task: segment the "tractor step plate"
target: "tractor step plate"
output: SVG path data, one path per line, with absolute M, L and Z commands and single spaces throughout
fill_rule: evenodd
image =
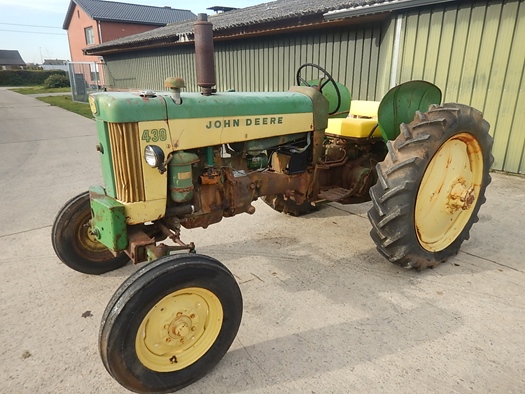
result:
M 332 201 L 338 201 L 348 196 L 350 192 L 350 190 L 342 188 L 332 188 L 334 189 L 325 190 L 321 192 L 320 191 L 319 197 L 325 200 Z

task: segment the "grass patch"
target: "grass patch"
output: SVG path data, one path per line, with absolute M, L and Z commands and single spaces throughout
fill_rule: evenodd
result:
M 69 87 L 57 88 L 46 88 L 42 86 L 32 86 L 30 87 L 19 88 L 9 89 L 11 90 L 18 93 L 26 95 L 32 94 L 51 93 L 66 93 L 71 92 L 71 88 Z
M 37 99 L 53 106 L 56 106 L 78 114 L 90 119 L 94 118 L 90 108 L 90 105 L 86 103 L 74 102 L 70 96 L 48 96 L 46 97 L 38 97 Z

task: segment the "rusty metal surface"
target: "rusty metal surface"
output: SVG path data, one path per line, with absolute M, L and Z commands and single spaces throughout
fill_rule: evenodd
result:
M 334 138 L 330 137 L 325 139 L 323 156 L 320 165 L 316 167 L 316 179 L 320 189 L 319 197 L 331 201 L 337 201 L 344 204 L 358 203 L 369 200 L 369 189 L 376 180 L 377 176 L 375 168 L 376 164 L 384 159 L 385 153 L 384 144 L 380 143 L 374 139 L 359 140 L 351 138 Z M 345 189 L 345 192 L 337 189 Z
M 290 175 L 269 171 L 257 171 L 242 175 L 228 167 L 223 167 L 218 175 L 211 178 L 205 175 L 200 177 L 201 182 L 195 188 L 194 206 L 195 210 L 193 214 L 184 215 L 180 217 L 180 224 L 186 228 L 207 227 L 211 224 L 221 221 L 223 217 L 230 217 L 242 213 L 254 214 L 255 210 L 252 204 L 259 197 L 272 194 L 281 194 L 301 204 L 310 197 L 308 191 L 311 187 L 313 182 L 313 171 L 309 170 L 300 174 Z
M 128 227 L 128 246 L 125 252 L 129 257 L 134 264 L 136 264 L 146 260 L 147 259 L 146 252 L 146 247 L 150 246 L 155 245 L 155 240 L 149 236 L 143 231 L 138 228 L 134 227 Z
M 212 87 L 216 85 L 214 58 L 213 35 L 213 28 L 211 23 L 207 21 L 207 14 L 198 14 L 198 20 L 194 23 L 195 57 L 197 80 L 197 84 L 201 89 L 202 95 L 212 95 Z

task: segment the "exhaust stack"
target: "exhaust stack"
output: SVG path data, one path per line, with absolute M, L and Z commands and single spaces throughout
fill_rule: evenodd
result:
M 213 25 L 207 19 L 207 14 L 199 13 L 196 23 L 194 21 L 194 37 L 195 43 L 196 65 L 197 83 L 200 88 L 201 86 L 201 94 L 207 96 L 212 95 L 212 87 L 216 85 L 214 58 L 213 35 Z

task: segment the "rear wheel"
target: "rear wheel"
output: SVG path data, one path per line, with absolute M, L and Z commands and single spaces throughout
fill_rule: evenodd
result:
M 143 267 L 124 282 L 111 299 L 103 315 L 99 338 L 100 355 L 107 370 L 123 387 L 136 392 L 174 392 L 200 379 L 222 359 L 236 336 L 242 318 L 242 296 L 233 275 L 218 261 L 206 256 L 189 254 L 163 257 Z
M 493 140 L 488 133 L 489 125 L 483 118 L 480 112 L 470 107 L 458 104 L 446 104 L 442 106 L 432 106 L 427 113 L 417 112 L 411 124 L 401 124 L 401 133 L 395 140 L 387 143 L 389 153 L 384 161 L 377 165 L 379 181 L 370 190 L 373 206 L 367 214 L 372 225 L 371 236 L 379 251 L 393 263 L 404 267 L 421 269 L 435 266 L 458 252 L 463 241 L 469 238 L 469 233 L 473 224 L 478 221 L 478 211 L 485 200 L 485 189 L 491 180 L 489 172 L 493 159 L 491 152 Z
M 115 257 L 107 247 L 98 241 L 90 231 L 91 210 L 90 206 L 89 193 L 84 192 L 68 201 L 61 209 L 55 220 L 52 229 L 52 242 L 55 252 L 61 261 L 69 267 L 77 271 L 88 274 L 102 274 L 116 269 L 126 265 L 129 261 L 128 257 L 124 252 Z

